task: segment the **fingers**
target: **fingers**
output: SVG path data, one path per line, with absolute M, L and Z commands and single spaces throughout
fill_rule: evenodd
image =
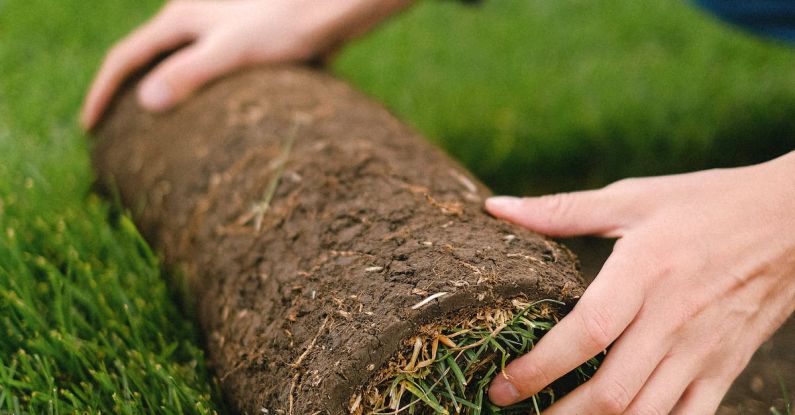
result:
M 627 327 L 639 311 L 643 297 L 641 287 L 630 280 L 617 284 L 622 275 L 631 272 L 632 268 L 625 263 L 621 264 L 614 258 L 626 258 L 611 256 L 600 274 L 569 315 L 563 319 L 547 334 L 542 338 L 532 351 L 509 364 L 501 375 L 497 376 L 489 388 L 489 397 L 493 403 L 502 406 L 508 405 L 530 397 L 558 378 L 574 369 L 584 362 L 607 348 Z
M 189 13 L 178 1 L 164 8 L 160 14 L 113 47 L 106 57 L 87 94 L 81 113 L 81 124 L 87 130 L 94 126 L 121 83 L 133 72 L 149 62 L 160 53 L 173 49 L 192 40 L 195 36 L 196 19 L 193 13 Z
M 631 414 L 655 414 L 664 415 L 669 414 L 680 399 L 693 378 L 699 367 L 697 362 L 692 361 L 693 355 L 679 354 L 667 357 L 660 363 L 641 391 L 634 399 L 627 412 Z
M 641 390 L 670 347 L 669 340 L 656 338 L 655 327 L 649 324 L 642 325 L 633 323 L 612 347 L 607 357 L 593 378 L 575 390 L 548 410 L 544 415 L 585 414 L 603 415 L 612 414 L 623 414 Z
M 695 380 L 690 386 L 689 386 L 679 402 L 671 413 L 674 415 L 711 415 L 716 412 L 724 396 L 731 385 L 731 381 L 726 381 L 715 379 Z
M 590 234 L 611 237 L 618 237 L 625 220 L 622 195 L 606 189 L 523 198 L 507 197 L 491 197 L 486 202 L 486 208 L 492 215 L 518 224 L 540 233 L 559 237 Z
M 243 59 L 241 54 L 234 44 L 229 44 L 222 38 L 204 40 L 179 51 L 160 64 L 142 81 L 138 90 L 138 100 L 147 109 L 151 111 L 162 111 L 181 101 L 204 84 L 239 65 Z

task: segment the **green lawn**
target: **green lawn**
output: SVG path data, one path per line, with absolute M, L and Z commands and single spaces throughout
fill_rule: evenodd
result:
M 528 193 L 600 185 L 623 176 L 661 174 L 760 161 L 795 148 L 795 49 L 760 40 L 727 26 L 683 1 L 485 0 L 481 7 L 463 7 L 450 1 L 427 2 L 400 21 L 379 31 L 343 55 L 337 66 L 339 72 L 376 97 L 452 153 L 498 191 Z
M 664 173 L 762 160 L 795 147 L 795 51 L 730 30 L 683 3 L 623 0 L 615 2 L 490 0 L 478 8 L 442 1 L 426 2 L 344 52 L 333 69 L 379 99 L 461 160 L 499 191 L 531 193 L 596 185 L 627 175 Z M 224 412 L 203 362 L 197 330 L 174 299 L 178 297 L 156 259 L 122 211 L 92 194 L 87 142 L 74 121 L 84 91 L 106 47 L 157 9 L 157 1 L 0 0 L 0 411 L 50 413 Z
M 0 412 L 47 414 L 80 412 L 99 413 L 212 413 L 219 405 L 205 367 L 197 330 L 179 308 L 160 271 L 160 264 L 128 218 L 92 194 L 87 142 L 76 127 L 75 116 L 85 88 L 105 47 L 157 6 L 154 1 L 143 7 L 132 1 L 107 2 L 98 8 L 92 1 L 0 1 Z

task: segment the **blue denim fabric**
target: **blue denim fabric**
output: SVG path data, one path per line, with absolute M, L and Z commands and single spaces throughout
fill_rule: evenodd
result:
M 695 3 L 708 10 L 723 19 L 761 35 L 775 38 L 795 43 L 795 0 L 695 0 Z

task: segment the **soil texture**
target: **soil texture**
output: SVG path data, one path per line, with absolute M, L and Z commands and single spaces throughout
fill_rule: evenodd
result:
M 393 117 L 386 109 L 323 72 L 299 67 L 253 68 L 214 83 L 171 112 L 152 116 L 136 106 L 132 81 L 113 105 L 98 131 L 92 158 L 100 183 L 128 206 L 147 239 L 161 251 L 169 267 L 188 276 L 190 291 L 207 343 L 208 357 L 229 403 L 240 412 L 251 414 L 347 414 L 350 400 L 423 325 L 450 320 L 485 308 L 508 306 L 517 296 L 529 301 L 552 298 L 570 305 L 581 295 L 584 286 L 573 255 L 566 248 L 546 238 L 492 218 L 484 212 L 481 204 L 490 191 L 457 163 Z

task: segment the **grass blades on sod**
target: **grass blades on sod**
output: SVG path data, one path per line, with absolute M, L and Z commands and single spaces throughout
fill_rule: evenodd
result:
M 494 0 L 472 8 L 453 1 L 427 1 L 342 53 L 334 69 L 379 99 L 461 159 L 499 191 L 537 192 L 595 185 L 628 174 L 651 174 L 756 161 L 790 149 L 795 125 L 795 52 L 780 45 L 764 42 L 725 27 L 682 2 L 630 1 L 615 2 Z M 106 48 L 161 6 L 155 0 L 51 1 L 0 0 L 0 412 L 61 413 L 76 411 L 93 413 L 210 412 L 220 409 L 198 348 L 196 331 L 172 300 L 156 261 L 126 218 L 91 194 L 87 142 L 74 125 L 81 98 Z
M 529 303 L 517 299 L 512 302 L 513 308 L 482 310 L 472 317 L 448 327 L 425 328 L 423 335 L 414 338 L 408 348 L 394 359 L 386 370 L 380 373 L 375 382 L 356 398 L 367 411 L 355 407 L 351 412 L 355 414 L 365 413 L 377 415 L 424 414 L 510 415 L 527 414 L 541 415 L 541 411 L 551 406 L 560 395 L 583 383 L 592 377 L 601 361 L 602 355 L 593 358 L 532 397 L 511 406 L 500 408 L 490 403 L 487 396 L 488 384 L 505 369 L 508 362 L 530 351 L 538 340 L 557 323 L 549 305 L 557 302 L 553 300 L 545 300 Z

